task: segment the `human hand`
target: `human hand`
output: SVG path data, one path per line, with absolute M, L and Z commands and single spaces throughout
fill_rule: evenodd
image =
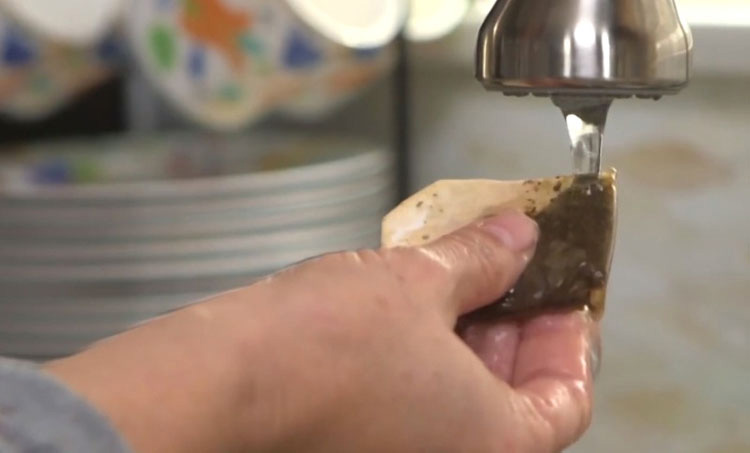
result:
M 596 324 L 584 313 L 548 314 L 524 323 L 512 322 L 470 326 L 460 337 L 454 332 L 457 318 L 499 298 L 513 285 L 533 253 L 537 234 L 534 222 L 521 214 L 509 213 L 466 228 L 424 247 L 333 254 L 307 261 L 250 286 L 185 309 L 101 343 L 72 358 L 50 364 L 46 367 L 108 415 L 137 451 L 180 452 L 192 451 L 417 452 L 558 452 L 576 440 L 589 424 L 592 392 L 591 350 L 596 343 Z

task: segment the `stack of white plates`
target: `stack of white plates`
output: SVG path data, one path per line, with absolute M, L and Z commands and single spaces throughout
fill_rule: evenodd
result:
M 40 146 L 15 152 L 0 161 L 0 354 L 44 358 L 69 354 L 98 339 L 120 332 L 133 324 L 222 291 L 250 283 L 257 278 L 305 258 L 337 250 L 378 246 L 380 220 L 395 201 L 393 155 L 385 148 L 345 139 L 289 135 L 279 131 L 262 134 L 222 137 L 193 134 L 147 137 L 106 138 L 94 141 Z

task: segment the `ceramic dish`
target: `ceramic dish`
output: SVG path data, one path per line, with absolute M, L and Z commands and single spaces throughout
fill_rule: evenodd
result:
M 464 19 L 474 3 L 474 0 L 411 0 L 411 6 L 410 15 L 404 31 L 408 40 L 420 42 L 437 40 L 447 35 L 457 28 Z
M 77 265 L 63 264 L 16 264 L 4 262 L 0 263 L 0 288 L 5 281 L 68 282 L 124 281 L 191 277 L 200 276 L 216 276 L 244 272 L 261 272 L 279 268 L 311 256 L 332 251 L 371 246 L 377 246 L 377 241 L 373 244 L 369 239 L 379 234 L 379 226 L 373 224 L 374 218 L 318 231 L 314 233 L 295 233 L 288 236 L 298 238 L 297 242 L 268 248 L 261 253 L 252 247 L 240 251 L 232 250 L 215 253 L 210 252 L 187 257 L 152 258 L 146 261 L 105 263 L 88 262 Z
M 113 216 L 109 222 L 91 223 L 86 216 L 65 218 L 44 217 L 35 219 L 16 217 L 9 215 L 0 219 L 0 244 L 19 242 L 41 244 L 73 244 L 126 243 L 181 239 L 193 239 L 240 234 L 262 233 L 289 226 L 303 227 L 327 224 L 337 220 L 348 220 L 386 211 L 395 205 L 396 195 L 393 183 L 387 180 L 365 193 L 357 194 L 348 199 L 315 202 L 305 206 L 294 205 L 273 211 L 262 212 L 235 209 L 221 210 L 214 209 L 180 215 L 156 216 Z
M 129 205 L 115 206 L 104 204 L 78 206 L 52 205 L 38 206 L 22 204 L 0 203 L 4 216 L 0 222 L 0 226 L 23 228 L 37 226 L 45 226 L 49 228 L 87 228 L 97 230 L 106 229 L 109 225 L 120 226 L 132 226 L 144 228 L 164 222 L 182 220 L 199 223 L 203 220 L 222 221 L 216 216 L 243 217 L 250 222 L 292 211 L 303 211 L 356 201 L 392 187 L 392 178 L 384 174 L 378 177 L 318 190 L 296 191 L 263 197 L 235 197 L 213 201 L 188 201 L 181 203 L 134 203 Z
M 405 17 L 405 0 L 368 0 L 357 2 L 338 0 L 294 1 L 288 0 L 211 0 L 167 1 L 132 0 L 126 20 L 126 30 L 134 55 L 146 77 L 171 103 L 178 111 L 194 121 L 219 130 L 239 129 L 271 112 L 279 106 L 302 93 L 310 74 L 336 60 L 352 47 L 375 48 L 384 46 L 394 37 Z
M 100 266 L 99 271 L 106 272 L 107 263 L 130 264 L 135 267 L 139 263 L 157 264 L 166 261 L 182 259 L 187 260 L 205 257 L 261 256 L 265 253 L 313 244 L 327 244 L 362 231 L 371 231 L 385 212 L 381 210 L 351 220 L 343 221 L 337 219 L 318 226 L 298 226 L 292 225 L 264 232 L 196 239 L 195 238 L 132 242 L 60 244 L 46 243 L 36 244 L 32 242 L 22 244 L 5 242 L 0 243 L 0 269 L 4 269 L 6 264 L 17 267 L 28 264 L 47 264 L 64 265 L 66 272 L 71 270 L 73 263 L 95 264 Z
M 30 120 L 42 118 L 55 112 L 82 93 L 112 77 L 122 62 L 123 49 L 119 40 L 113 35 L 107 35 L 100 40 L 84 47 L 77 47 L 56 42 L 50 39 L 34 35 L 21 25 L 0 15 L 0 48 L 2 52 L 0 56 L 0 113 L 21 120 Z
M 352 139 L 294 134 L 281 130 L 265 133 L 219 136 L 209 134 L 191 133 L 142 136 L 108 137 L 83 143 L 75 141 L 59 144 L 44 144 L 25 147 L 0 157 L 0 203 L 87 203 L 111 205 L 161 201 L 170 203 L 233 196 L 265 196 L 272 192 L 340 184 L 361 179 L 393 167 L 393 154 L 385 148 Z

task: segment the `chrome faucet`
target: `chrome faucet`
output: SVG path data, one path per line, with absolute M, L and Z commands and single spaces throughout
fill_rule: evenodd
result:
M 693 42 L 689 27 L 681 18 L 674 0 L 498 0 L 480 29 L 477 52 L 476 77 L 487 89 L 500 91 L 508 95 L 577 96 L 616 98 L 636 96 L 657 99 L 663 95 L 674 94 L 686 86 L 690 78 Z

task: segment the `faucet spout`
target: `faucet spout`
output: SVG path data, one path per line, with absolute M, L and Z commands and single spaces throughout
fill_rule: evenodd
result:
M 653 99 L 678 92 L 690 82 L 693 40 L 689 27 L 681 18 L 674 0 L 498 0 L 481 27 L 477 46 L 476 77 L 487 89 L 500 91 L 509 95 L 580 95 L 618 98 L 635 96 Z

